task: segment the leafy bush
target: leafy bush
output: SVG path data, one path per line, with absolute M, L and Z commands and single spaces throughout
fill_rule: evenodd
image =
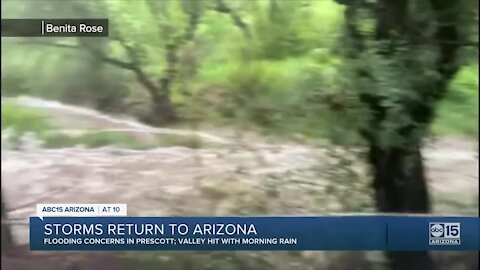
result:
M 434 122 L 433 129 L 434 134 L 441 135 L 450 134 L 477 137 L 478 135 L 478 117 L 479 103 L 478 105 L 479 93 L 478 65 L 479 64 L 463 67 L 452 82 L 449 91 L 444 99 L 439 106 L 437 120 Z
M 283 105 L 288 98 L 288 91 L 289 87 L 292 83 L 291 70 L 286 63 L 273 62 L 267 61 L 253 61 L 240 63 L 236 68 L 232 70 L 228 77 L 229 81 L 228 84 L 230 107 L 234 110 L 233 114 L 240 118 L 241 120 L 251 122 L 266 128 L 272 128 L 280 121 L 281 113 L 283 109 Z
M 124 76 L 124 72 L 106 65 L 98 59 L 94 59 L 88 55 L 79 51 L 64 50 L 52 47 L 40 47 L 26 44 L 18 45 L 6 42 L 7 49 L 2 49 L 2 90 L 7 96 L 29 95 L 95 107 L 97 109 L 111 111 L 118 110 L 128 92 L 126 83 L 131 78 Z M 3 52 L 8 50 L 8 54 Z
M 284 1 L 280 5 L 258 8 L 254 13 L 253 20 L 254 22 L 253 27 L 256 35 L 253 50 L 256 57 L 260 59 L 280 60 L 291 57 L 298 57 L 306 54 L 316 48 L 327 48 L 331 46 L 342 24 L 343 18 L 343 8 L 332 1 L 313 1 L 312 3 L 304 4 L 299 1 Z M 317 18 L 322 18 L 321 23 Z
M 11 128 L 18 136 L 27 132 L 32 132 L 37 134 L 41 134 L 47 132 L 52 126 L 48 121 L 47 116 L 38 111 L 34 109 L 21 106 L 8 102 L 2 101 L 2 130 L 6 128 Z

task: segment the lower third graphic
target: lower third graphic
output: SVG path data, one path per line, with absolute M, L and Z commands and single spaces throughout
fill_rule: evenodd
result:
M 431 222 L 433 223 L 429 223 L 429 245 L 460 245 L 461 241 L 460 240 L 461 233 L 460 228 L 460 223 L 437 223 Z

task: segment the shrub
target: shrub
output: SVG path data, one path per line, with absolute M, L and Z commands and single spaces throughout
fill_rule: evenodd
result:
M 8 102 L 2 101 L 2 129 L 9 128 L 13 130 L 16 135 L 20 135 L 28 132 L 32 132 L 36 134 L 41 134 L 46 132 L 53 127 L 49 122 L 46 115 L 34 109 L 21 106 Z
M 478 76 L 478 65 L 477 65 L 463 67 L 452 82 L 449 91 L 444 99 L 441 103 L 438 110 L 438 116 L 433 125 L 433 133 L 437 135 L 451 134 L 478 137 L 478 97 L 479 99 L 478 85 L 479 81 Z

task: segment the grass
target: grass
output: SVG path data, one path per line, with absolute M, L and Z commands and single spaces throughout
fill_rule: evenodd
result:
M 57 148 L 70 147 L 79 145 L 83 145 L 89 148 L 103 147 L 104 146 L 111 145 L 134 149 L 141 148 L 147 148 L 147 144 L 135 140 L 130 136 L 123 134 L 119 133 L 107 132 L 96 132 L 94 133 L 89 133 L 83 134 L 79 136 L 74 136 L 62 134 L 54 133 L 50 133 L 42 138 L 45 142 L 45 147 L 50 148 Z
M 45 141 L 44 147 L 49 148 L 61 148 L 82 145 L 88 148 L 95 148 L 107 146 L 114 146 L 129 149 L 135 149 L 140 150 L 145 149 L 149 149 L 157 147 L 166 147 L 179 146 L 196 149 L 205 146 L 197 136 L 158 135 L 154 139 L 149 141 L 143 140 L 127 134 L 115 132 L 91 132 L 76 136 L 55 133 L 51 133 L 41 138 Z
M 8 102 L 2 102 L 2 130 L 8 127 L 16 133 L 14 134 L 23 134 L 27 132 L 32 132 L 36 134 L 41 134 L 45 132 L 53 127 L 48 121 L 47 117 L 38 111 L 34 109 L 21 106 Z
M 9 139 L 14 148 L 18 146 L 20 137 L 27 133 L 32 133 L 44 142 L 43 146 L 47 148 L 61 148 L 82 145 L 89 148 L 94 148 L 108 146 L 110 145 L 130 149 L 146 149 L 158 147 L 181 146 L 191 148 L 199 148 L 205 145 L 198 136 L 157 135 L 151 140 L 147 141 L 129 134 L 117 132 L 108 132 L 96 131 L 82 134 L 77 136 L 60 133 L 55 130 L 55 125 L 50 122 L 48 116 L 37 109 L 25 107 L 11 102 L 6 101 L 2 103 L 2 130 L 8 129 L 13 131 Z

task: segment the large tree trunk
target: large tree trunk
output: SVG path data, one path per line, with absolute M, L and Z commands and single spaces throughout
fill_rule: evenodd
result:
M 158 126 L 171 123 L 178 119 L 177 111 L 174 104 L 172 102 L 170 97 L 171 87 L 175 74 L 176 55 L 176 51 L 170 48 L 167 48 L 167 62 L 168 68 L 165 72 L 164 77 L 160 79 L 159 84 L 154 83 L 152 79 L 141 69 L 138 67 L 134 67 L 133 70 L 138 80 L 146 89 L 150 95 L 151 105 L 148 115 L 143 117 L 143 121 L 153 125 Z
M 373 181 L 377 205 L 377 209 L 381 212 L 406 213 L 426 213 L 430 211 L 430 204 L 427 189 L 426 179 L 424 173 L 424 169 L 420 150 L 420 146 L 409 147 L 409 149 L 403 149 L 398 147 L 394 147 L 387 149 L 383 149 L 377 145 L 371 144 L 369 154 L 369 161 L 373 169 L 374 178 Z
M 378 212 L 409 213 L 426 213 L 430 211 L 430 203 L 422 159 L 419 146 L 410 147 L 406 149 L 399 148 L 383 149 L 372 142 L 370 146 L 369 159 L 373 172 L 373 184 L 375 193 Z M 432 260 L 426 251 L 424 252 L 387 252 L 387 256 L 390 262 L 392 270 L 401 270 L 405 269 L 414 270 L 430 270 L 435 268 Z
M 174 122 L 178 118 L 174 104 L 171 101 L 168 95 L 156 95 L 152 97 L 151 109 L 149 114 L 145 120 L 148 123 L 156 126 L 161 125 L 168 124 Z
M 144 84 L 145 86 L 149 88 L 149 92 L 151 97 L 151 108 L 150 113 L 145 120 L 149 123 L 155 125 L 162 125 L 171 123 L 178 119 L 177 110 L 171 100 L 171 88 L 177 72 L 176 68 L 178 61 L 177 52 L 178 54 L 178 46 L 173 44 L 167 44 L 165 55 L 167 65 L 167 69 L 165 70 L 164 75 L 160 80 L 158 85 Z
M 372 113 L 369 126 L 360 131 L 369 144 L 369 162 L 372 169 L 377 208 L 378 212 L 403 213 L 426 213 L 431 210 L 421 153 L 421 136 L 433 120 L 434 106 L 443 96 L 446 91 L 448 84 L 458 70 L 457 53 L 459 46 L 460 36 L 457 29 L 456 18 L 460 15 L 458 7 L 458 1 L 444 0 L 429 0 L 434 16 L 430 23 L 436 27 L 436 32 L 420 45 L 419 40 L 424 40 L 424 36 L 412 31 L 415 27 L 414 22 L 408 18 L 416 15 L 410 13 L 413 1 L 405 0 L 379 0 L 374 3 L 361 0 L 336 0 L 340 3 L 347 5 L 345 16 L 347 25 L 347 32 L 352 41 L 352 48 L 348 56 L 357 59 L 364 53 L 367 46 L 366 38 L 357 28 L 358 22 L 355 17 L 358 10 L 363 8 L 373 12 L 376 19 L 376 29 L 374 39 L 383 45 L 378 52 L 380 56 L 387 60 L 394 59 L 397 53 L 407 49 L 415 51 L 417 45 L 437 46 L 439 55 L 436 70 L 440 76 L 436 78 L 427 77 L 416 85 L 412 85 L 412 89 L 403 89 L 419 95 L 418 101 L 406 99 L 401 102 L 402 112 L 410 118 L 412 123 L 395 131 L 402 141 L 400 146 L 392 145 L 381 146 L 378 140 L 383 134 L 385 121 L 393 121 L 387 119 L 389 107 L 385 105 L 383 93 L 360 92 L 359 98 Z M 393 270 L 435 269 L 434 263 L 427 252 L 386 252 Z M 358 69 L 358 75 L 375 82 L 375 76 L 370 76 L 369 70 Z M 410 68 L 406 62 L 402 69 L 408 72 Z M 410 65 L 416 65 L 416 59 L 410 59 Z

